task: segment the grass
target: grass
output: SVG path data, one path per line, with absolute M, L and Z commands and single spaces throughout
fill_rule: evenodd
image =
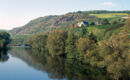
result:
M 120 24 L 117 24 L 113 25 L 101 25 L 91 26 L 87 27 L 92 29 L 93 28 L 103 29 L 106 30 L 113 27 L 118 26 Z
M 13 35 L 12 38 L 28 38 L 29 35 Z
M 128 16 L 128 14 L 126 13 L 105 13 L 101 14 L 88 14 L 91 16 L 96 16 L 98 18 L 112 18 L 121 17 Z

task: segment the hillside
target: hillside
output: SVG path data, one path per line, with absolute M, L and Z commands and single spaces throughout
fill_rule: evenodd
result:
M 43 33 L 50 32 L 52 30 L 63 27 L 67 27 L 74 24 L 74 25 L 81 21 L 86 21 L 90 23 L 95 22 L 95 23 L 99 21 L 102 18 L 98 17 L 103 14 L 105 16 L 109 14 L 109 16 L 107 16 L 107 19 L 111 20 L 112 19 L 116 19 L 127 16 L 130 12 L 130 11 L 77 11 L 79 12 L 68 13 L 64 15 L 56 15 L 52 16 L 52 15 L 50 16 L 40 17 L 31 21 L 25 25 L 21 27 L 12 29 L 10 32 L 11 34 L 16 35 L 16 34 L 19 35 L 25 35 L 34 34 L 42 32 Z M 100 14 L 99 16 L 97 15 Z M 113 15 L 114 13 L 114 17 Z
M 31 21 L 27 24 L 19 28 L 13 28 L 15 29 L 11 30 L 11 33 L 16 34 L 31 34 L 35 33 L 33 34 L 38 33 L 43 31 L 47 32 L 56 28 L 58 28 L 62 26 L 62 27 L 66 27 L 70 25 L 71 24 L 73 24 L 81 20 L 92 20 L 96 18 L 92 16 L 88 16 L 87 14 L 79 13 L 67 13 L 69 14 L 58 16 L 51 16 L 41 17 Z

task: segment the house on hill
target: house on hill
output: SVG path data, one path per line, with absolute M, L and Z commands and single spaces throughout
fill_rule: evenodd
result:
M 79 22 L 77 25 L 78 27 L 85 26 L 89 26 L 89 23 L 85 21 L 81 21 L 83 22 Z

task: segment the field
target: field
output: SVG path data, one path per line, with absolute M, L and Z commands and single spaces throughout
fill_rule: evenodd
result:
M 98 18 L 111 18 L 124 17 L 129 15 L 126 13 L 104 13 L 102 14 L 90 14 L 90 16 L 96 16 Z

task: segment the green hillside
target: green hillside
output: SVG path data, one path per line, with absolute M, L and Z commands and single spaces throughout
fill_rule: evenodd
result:
M 42 33 L 46 33 L 51 31 L 52 30 L 60 28 L 69 27 L 70 25 L 74 25 L 81 21 L 86 21 L 90 23 L 90 25 L 93 21 L 95 23 L 103 19 L 99 16 L 103 16 L 102 17 L 111 21 L 115 20 L 119 20 L 121 17 L 126 16 L 130 13 L 130 11 L 77 11 L 79 12 L 75 12 L 64 14 L 66 15 L 61 15 L 47 16 L 38 18 L 31 21 L 25 25 L 19 28 L 15 28 L 9 32 L 14 35 L 18 34 L 16 35 L 26 35 L 31 34 Z M 116 17 L 115 19 L 115 16 L 118 16 L 118 18 Z
M 90 14 L 91 16 L 95 16 L 99 18 L 115 18 L 119 17 L 120 18 L 125 16 L 129 16 L 128 15 L 127 13 L 105 13 L 101 14 Z

